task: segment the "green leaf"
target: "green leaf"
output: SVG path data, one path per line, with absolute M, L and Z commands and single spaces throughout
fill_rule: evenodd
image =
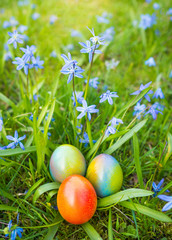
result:
M 109 209 L 109 213 L 108 226 L 108 238 L 109 240 L 113 240 L 113 236 L 112 223 L 112 217 L 111 208 Z
M 157 194 L 159 195 L 163 193 L 168 189 L 171 188 L 172 184 L 172 181 L 171 181 Z
M 144 120 L 140 122 L 135 126 L 127 133 L 118 141 L 111 146 L 111 147 L 107 149 L 104 153 L 109 154 L 111 154 L 120 147 L 128 140 L 134 135 L 134 133 L 138 132 L 145 124 L 147 120 Z
M 114 194 L 107 197 L 102 198 L 99 200 L 98 201 L 97 207 L 106 207 L 115 204 L 119 203 L 119 202 L 127 200 L 132 198 L 148 196 L 153 194 L 153 192 L 147 190 L 132 188 L 130 189 L 125 190 Z
M 134 158 L 136 169 L 138 181 L 140 185 L 141 188 L 144 188 L 144 185 L 142 176 L 142 172 L 140 163 L 139 158 L 139 146 L 138 139 L 136 134 L 134 134 L 133 137 L 134 153 Z
M 119 205 L 123 206 L 130 209 L 141 213 L 150 217 L 158 220 L 164 222 L 172 222 L 172 219 L 163 213 L 150 208 L 146 207 L 142 205 L 126 201 L 122 202 L 120 202 Z
M 81 225 L 82 227 L 85 231 L 91 240 L 103 240 L 92 225 L 91 224 L 87 222 L 87 223 Z
M 56 231 L 57 232 L 61 222 L 60 222 L 62 218 L 61 217 L 59 214 L 58 215 L 54 221 L 53 220 L 54 223 L 57 222 L 57 225 L 53 226 L 50 227 L 47 234 L 44 239 L 45 240 L 53 240 L 55 235 L 56 235 Z
M 45 178 L 43 178 L 38 181 L 30 188 L 25 196 L 25 199 L 27 199 L 36 188 L 43 182 Z
M 168 149 L 165 157 L 163 163 L 164 166 L 172 154 L 172 136 L 169 132 L 167 137 L 168 141 Z
M 41 195 L 46 192 L 51 190 L 58 189 L 59 189 L 60 185 L 60 183 L 54 182 L 50 183 L 47 183 L 39 187 L 34 194 L 33 199 L 33 203 L 34 205 L 36 201 L 40 196 Z
M 14 156 L 15 155 L 24 154 L 34 152 L 36 152 L 36 147 L 34 146 L 30 146 L 32 147 L 25 148 L 25 150 L 23 150 L 20 148 L 10 149 L 4 150 L 0 150 L 0 157 Z

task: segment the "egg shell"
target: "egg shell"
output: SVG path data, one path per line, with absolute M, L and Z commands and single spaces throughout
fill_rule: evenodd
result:
M 100 154 L 93 159 L 88 167 L 86 175 L 86 178 L 91 182 L 95 189 L 98 197 L 105 197 L 115 193 L 118 192 L 121 188 L 123 180 L 123 173 L 121 168 L 118 162 L 115 158 L 110 155 L 106 154 Z
M 97 196 L 95 190 L 90 182 L 84 177 L 80 175 L 72 175 L 65 179 L 60 186 L 57 196 L 57 206 L 60 213 L 63 218 L 70 223 L 75 224 L 82 224 L 90 220 L 94 214 L 96 210 L 97 204 Z
M 74 174 L 79 174 L 84 176 L 86 171 L 86 164 L 85 159 L 81 152 L 75 147 L 71 145 L 67 144 L 65 144 L 56 148 L 51 157 L 50 161 L 49 170 L 50 168 L 50 173 L 54 181 L 58 181 L 61 182 L 66 178 Z

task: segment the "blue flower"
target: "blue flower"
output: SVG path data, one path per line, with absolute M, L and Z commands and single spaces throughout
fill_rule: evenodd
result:
M 39 95 L 35 94 L 33 96 L 34 101 L 38 101 L 38 98 L 41 96 L 38 94 Z
M 108 100 L 108 102 L 111 106 L 113 103 L 112 97 L 119 97 L 116 93 L 118 92 L 110 92 L 108 89 L 105 94 L 104 92 L 100 97 L 101 98 L 99 102 L 101 103 L 107 100 Z
M 164 177 L 158 184 L 157 186 L 155 182 L 152 183 L 152 187 L 154 192 L 154 196 L 153 194 L 154 198 L 157 194 L 157 193 L 161 191 L 163 189 L 161 187 L 164 181 Z M 169 190 L 167 190 L 164 192 L 169 192 Z
M 158 198 L 164 201 L 167 201 L 168 203 L 164 205 L 163 209 L 161 210 L 163 211 L 167 211 L 171 209 L 172 207 L 172 196 L 160 195 L 159 194 Z
M 143 15 L 143 14 L 140 16 L 141 18 L 140 22 L 139 27 L 145 29 L 152 27 L 152 25 L 156 23 L 156 15 L 154 14 L 153 13 L 151 17 L 149 14 L 147 14 Z
M 78 115 L 77 119 L 80 119 L 87 114 L 89 121 L 91 120 L 91 114 L 89 113 L 96 113 L 100 111 L 97 109 L 95 109 L 96 105 L 93 105 L 87 106 L 87 102 L 84 100 L 82 101 L 83 107 L 77 107 L 76 110 L 80 112 L 82 112 Z
M 37 58 L 33 57 L 32 58 L 33 67 L 37 70 L 39 69 L 37 68 L 42 69 L 45 67 L 41 66 L 45 63 L 44 62 L 43 60 L 40 60 L 40 56 L 35 57 Z
M 33 20 L 37 20 L 40 16 L 40 14 L 38 13 L 33 13 L 31 17 L 32 17 Z
M 25 62 L 31 61 L 32 57 L 33 59 L 34 54 L 32 54 L 36 51 L 36 47 L 33 45 L 29 47 L 27 44 L 26 48 L 19 48 L 25 53 L 22 58 Z
M 29 120 L 33 121 L 33 114 L 31 114 L 29 118 Z
M 144 0 L 148 3 L 151 3 L 152 0 Z
M 166 14 L 168 15 L 172 15 L 172 8 L 169 8 L 169 9 Z
M 110 42 L 113 40 L 115 34 L 114 27 L 111 27 L 107 29 L 100 35 L 103 37 L 105 41 Z
M 33 67 L 32 64 L 26 63 L 22 58 L 18 57 L 15 58 L 16 61 L 11 62 L 14 64 L 17 64 L 18 65 L 16 69 L 18 70 L 22 70 L 20 69 L 24 68 L 24 71 L 27 76 L 28 74 L 28 69 L 31 69 Z
M 172 69 L 169 75 L 169 78 L 172 78 Z
M 96 80 L 100 79 L 97 77 L 94 78 L 90 79 L 89 82 L 89 86 L 94 88 L 96 89 L 99 87 L 97 85 L 100 83 Z M 87 83 L 87 80 L 85 80 L 85 83 Z
M 9 135 L 5 137 L 9 140 L 12 141 L 14 141 L 8 145 L 7 148 L 9 148 L 13 149 L 19 144 L 22 149 L 25 150 L 24 145 L 20 142 L 27 137 L 25 136 L 27 135 L 21 136 L 23 137 L 18 138 L 18 133 L 19 132 L 15 131 L 14 137 L 13 137 Z
M 55 21 L 59 18 L 57 16 L 53 15 L 51 15 L 49 21 L 51 25 L 55 23 Z
M 89 55 L 89 62 L 91 62 L 92 61 L 93 53 L 97 53 L 99 54 L 103 53 L 99 50 L 96 50 L 95 47 L 95 45 L 91 46 L 90 40 L 89 42 L 87 39 L 86 44 L 82 42 L 79 42 L 79 44 L 84 48 L 79 51 L 82 53 L 88 53 Z M 96 48 L 100 47 L 98 46 L 100 45 L 96 45 Z
M 107 12 L 104 12 L 104 14 L 103 12 L 101 16 L 96 16 L 98 24 L 99 23 L 103 23 L 108 24 L 109 23 L 109 19 L 106 19 L 109 17 Z
M 156 120 L 158 112 L 159 113 L 164 114 L 162 112 L 158 110 L 153 106 L 151 106 L 149 110 L 144 114 L 144 116 L 148 114 L 151 114 L 154 120 Z
M 11 37 L 7 42 L 7 44 L 12 44 L 13 43 L 14 48 L 17 48 L 17 41 L 19 43 L 23 43 L 23 40 L 21 40 L 25 37 L 23 35 L 19 34 L 18 33 L 15 29 L 13 33 L 9 32 L 8 31 L 8 35 Z
M 123 124 L 123 121 L 120 119 L 116 119 L 118 118 L 113 117 L 108 124 L 107 131 L 106 129 L 105 135 L 108 136 L 111 134 L 115 134 L 117 130 L 116 127 L 117 125 L 122 124 Z
M 153 57 L 150 57 L 149 59 L 145 61 L 145 65 L 148 65 L 149 67 L 156 66 L 156 65 L 155 61 Z
M 47 133 L 48 139 L 51 137 L 51 133 L 49 132 Z M 41 130 L 42 133 L 44 133 L 44 130 Z
M 82 102 L 84 99 L 83 95 L 83 91 L 77 92 L 75 91 L 76 98 L 78 103 L 82 104 Z M 76 105 L 74 93 L 73 91 L 72 96 L 71 98 L 72 100 L 75 107 Z
M 15 19 L 16 18 L 12 16 L 10 19 L 10 26 L 13 27 L 17 26 L 18 25 L 18 21 Z
M 145 104 L 140 105 L 139 101 L 134 108 L 133 116 L 137 115 L 136 116 L 139 120 L 141 117 L 141 113 L 145 111 L 146 107 Z
M 84 72 L 84 71 L 81 67 L 77 66 L 74 62 L 72 66 L 71 67 L 71 63 L 69 62 L 65 64 L 67 67 L 64 66 L 61 71 L 61 73 L 66 74 L 64 75 L 68 74 L 69 74 L 69 75 L 68 79 L 67 84 L 72 81 L 73 77 L 83 78 L 84 77 L 80 74 Z
M 156 102 L 151 106 L 156 109 L 156 108 L 162 111 L 164 110 L 165 106 L 164 106 L 157 102 Z
M 76 127 L 78 130 L 77 134 L 80 135 L 82 131 L 83 125 L 81 123 L 80 126 L 76 126 Z
M 3 119 L 4 118 L 0 117 L 0 133 L 2 131 L 3 123 Z
M 29 4 L 29 0 L 22 0 L 18 1 L 18 6 L 27 6 Z
M 85 143 L 84 147 L 87 147 L 89 143 L 89 138 L 87 133 L 85 131 L 83 135 L 84 139 L 79 139 L 79 142 L 84 143 Z M 94 143 L 97 141 L 93 140 L 93 144 Z
M 131 95 L 136 95 L 140 94 L 143 90 L 149 87 L 149 85 L 153 82 L 150 82 L 145 85 L 141 84 L 139 90 L 136 91 L 130 94 Z
M 154 94 L 152 98 L 156 98 L 160 97 L 160 99 L 161 99 L 165 98 L 163 93 L 161 89 L 162 88 L 158 88 Z
M 105 61 L 105 65 L 107 70 L 115 69 L 118 65 L 120 62 L 121 61 L 115 61 L 115 59 L 110 60 L 112 61 Z
M 50 55 L 51 57 L 56 58 L 57 58 L 57 53 L 53 50 Z
M 71 32 L 71 37 L 82 37 L 82 34 L 77 30 L 72 29 Z
M 87 27 L 90 32 L 92 33 L 93 37 L 90 38 L 91 42 L 95 45 L 95 44 L 104 45 L 105 44 L 104 39 L 103 37 L 96 36 L 94 30 L 94 28 L 92 28 L 92 30 Z
M 62 68 L 62 70 L 64 70 L 71 67 L 71 66 L 76 65 L 77 65 L 78 62 L 76 60 L 72 60 L 71 54 L 68 52 L 68 58 L 65 54 L 61 54 L 61 56 L 65 62 L 65 64 Z
M 156 10 L 160 9 L 160 5 L 158 3 L 154 3 L 153 6 L 154 9 Z
M 21 33 L 25 33 L 23 32 L 25 31 L 29 28 L 28 27 L 24 25 L 20 25 L 17 30 Z
M 3 24 L 3 28 L 5 29 L 11 26 L 10 22 L 6 21 L 4 21 Z

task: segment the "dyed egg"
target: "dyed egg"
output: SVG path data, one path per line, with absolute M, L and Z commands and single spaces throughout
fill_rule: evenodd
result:
M 54 181 L 58 181 L 61 182 L 66 178 L 71 175 L 76 174 L 85 175 L 86 169 L 86 164 L 85 159 L 81 152 L 75 147 L 71 145 L 67 144 L 65 144 L 56 148 L 56 149 L 53 153 L 50 160 L 50 166 L 49 164 L 50 173 Z
M 109 155 L 105 154 L 100 154 L 92 160 L 92 161 L 88 167 L 86 177 L 92 184 L 94 187 L 98 196 L 103 197 L 105 197 L 117 192 L 121 189 L 122 184 L 123 180 L 123 173 L 121 168 L 117 160 L 113 157 Z
M 94 214 L 96 210 L 97 204 L 97 196 L 95 190 L 90 182 L 84 177 L 80 175 L 72 175 L 65 179 L 60 186 L 57 196 L 57 206 L 60 213 L 63 218 L 70 223 L 75 224 L 82 224 L 90 220 Z

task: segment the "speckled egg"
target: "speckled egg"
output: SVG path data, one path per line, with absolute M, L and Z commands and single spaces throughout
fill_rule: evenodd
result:
M 69 176 L 74 174 L 85 175 L 86 169 L 86 164 L 85 159 L 81 152 L 75 147 L 71 145 L 67 144 L 65 144 L 56 148 L 56 149 L 53 153 L 50 160 L 50 166 L 49 164 L 50 173 L 54 181 L 58 181 L 61 182 L 66 178 Z
M 91 182 L 95 189 L 98 196 L 101 197 L 105 197 L 115 193 L 119 191 L 121 188 L 123 181 L 123 173 L 121 168 L 118 162 L 115 158 L 110 155 L 106 154 L 100 154 L 94 158 L 88 167 L 86 175 L 86 178 Z
M 90 182 L 84 177 L 80 175 L 72 175 L 65 179 L 60 186 L 57 196 L 57 203 L 58 209 L 63 218 L 70 223 L 75 224 L 81 224 L 85 223 L 91 219 L 94 214 L 96 210 L 97 204 L 97 197 L 96 192 L 94 188 Z

